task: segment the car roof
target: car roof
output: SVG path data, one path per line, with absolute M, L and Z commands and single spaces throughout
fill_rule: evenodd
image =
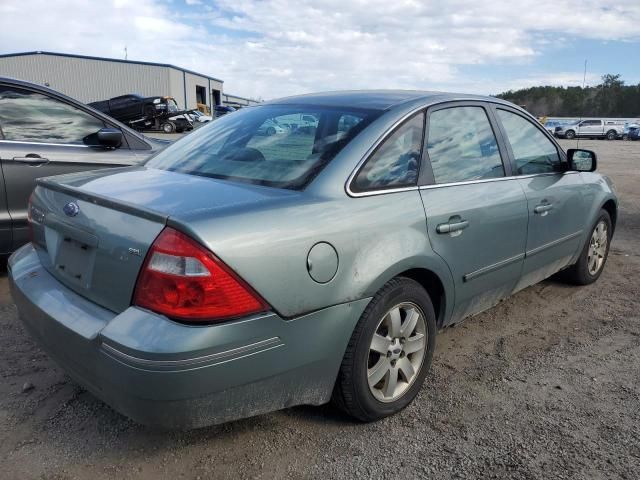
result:
M 425 103 L 459 100 L 489 101 L 503 103 L 508 103 L 494 97 L 477 95 L 432 91 L 404 90 L 353 90 L 351 91 L 336 91 L 315 93 L 286 97 L 272 100 L 263 103 L 269 105 L 290 104 L 324 106 L 337 106 L 351 108 L 364 108 L 376 110 L 389 110 L 406 103 L 422 99 Z

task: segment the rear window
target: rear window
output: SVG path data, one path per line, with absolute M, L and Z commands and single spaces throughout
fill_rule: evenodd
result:
M 302 189 L 361 131 L 379 115 L 378 111 L 359 109 L 327 108 L 312 106 L 273 105 L 246 108 L 228 115 L 211 123 L 172 145 L 147 162 L 149 167 L 196 175 L 290 189 Z

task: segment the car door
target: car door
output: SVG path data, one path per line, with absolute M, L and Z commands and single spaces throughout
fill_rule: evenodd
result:
M 590 121 L 586 120 L 584 120 L 577 125 L 576 130 L 576 135 L 588 135 L 589 133 L 590 125 Z
M 527 221 L 527 202 L 518 180 L 510 176 L 510 164 L 495 132 L 490 109 L 483 102 L 441 104 L 429 109 L 424 157 L 428 160 L 421 178 L 420 192 L 426 214 L 428 234 L 433 250 L 445 260 L 453 275 L 455 287 L 455 304 L 451 321 L 456 322 L 463 318 L 491 307 L 514 290 L 521 273 L 526 241 Z
M 73 105 L 47 94 L 25 88 L 0 84 L 0 163 L 5 181 L 5 195 L 7 211 L 13 233 L 12 250 L 28 241 L 27 214 L 28 199 L 34 187 L 36 178 L 92 169 L 134 164 L 139 160 L 126 144 L 115 150 L 98 147 L 93 139 L 98 130 L 107 126 L 103 120 L 88 113 Z
M 111 115 L 115 118 L 122 121 L 130 120 L 141 116 L 137 110 L 134 111 L 131 99 L 131 95 L 123 95 L 109 100 L 109 106 Z
M 581 123 L 579 129 L 579 134 L 582 136 L 596 136 L 602 134 L 602 122 L 597 120 L 586 120 Z
M 586 208 L 583 198 L 584 183 L 578 172 L 568 171 L 564 154 L 553 140 L 533 121 L 520 112 L 505 106 L 496 106 L 495 111 L 512 163 L 512 169 L 525 193 L 528 207 L 528 231 L 522 277 L 516 289 L 520 289 L 541 281 L 569 264 L 581 248 L 581 239 L 585 228 Z
M 127 103 L 125 107 L 126 114 L 128 118 L 137 119 L 144 115 L 144 103 L 142 97 L 135 95 L 129 95 L 127 98 Z

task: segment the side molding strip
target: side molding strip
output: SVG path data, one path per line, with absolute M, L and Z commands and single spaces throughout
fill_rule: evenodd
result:
M 147 359 L 133 356 L 123 352 L 105 343 L 102 344 L 102 351 L 113 358 L 127 364 L 138 368 L 163 369 L 175 369 L 192 368 L 215 364 L 237 359 L 283 346 L 285 345 L 278 336 L 267 339 L 250 344 L 224 351 L 199 357 L 175 360 L 159 360 Z
M 526 254 L 526 258 L 537 254 L 547 249 L 555 246 L 561 243 L 566 242 L 583 234 L 583 230 L 581 230 L 565 236 L 548 243 L 527 251 Z
M 526 255 L 523 253 L 503 260 L 498 262 L 491 265 L 486 266 L 479 269 L 470 273 L 464 275 L 462 279 L 466 282 L 485 274 L 496 270 L 506 266 L 523 259 Z

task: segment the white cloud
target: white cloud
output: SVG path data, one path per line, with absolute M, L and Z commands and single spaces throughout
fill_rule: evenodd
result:
M 175 64 L 225 79 L 225 90 L 233 93 L 267 98 L 318 90 L 365 88 L 433 88 L 488 93 L 545 82 L 581 84 L 582 73 L 564 72 L 506 81 L 495 78 L 464 79 L 459 70 L 466 65 L 521 65 L 532 63 L 556 36 L 562 43 L 573 37 L 607 40 L 637 41 L 640 37 L 640 10 L 625 2 L 598 0 L 513 0 L 507 4 L 497 1 L 454 0 L 450 1 L 328 0 L 321 2 L 310 0 L 221 0 L 217 1 L 185 0 L 186 4 L 202 3 L 204 7 L 186 7 L 160 0 L 116 0 L 97 2 L 86 0 L 57 0 L 54 5 L 48 0 L 3 0 L 0 4 L 1 53 L 32 50 L 48 50 L 95 55 L 122 57 L 124 46 L 128 46 L 129 58 Z

